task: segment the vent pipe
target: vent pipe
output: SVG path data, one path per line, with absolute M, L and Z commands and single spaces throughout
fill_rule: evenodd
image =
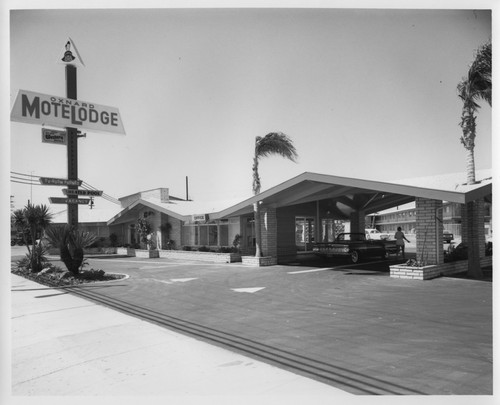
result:
M 186 176 L 186 201 L 189 201 L 189 194 L 188 189 L 189 191 L 188 180 L 188 176 Z

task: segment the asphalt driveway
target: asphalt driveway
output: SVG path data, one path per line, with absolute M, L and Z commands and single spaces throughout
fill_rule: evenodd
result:
M 155 323 L 155 317 L 184 323 L 197 330 L 197 338 L 209 340 L 215 334 L 243 342 L 236 350 L 252 345 L 256 358 L 261 353 L 278 353 L 278 357 L 269 356 L 266 361 L 356 394 L 450 394 L 492 394 L 492 283 L 454 278 L 442 278 L 426 281 L 391 279 L 386 271 L 377 271 L 377 265 L 367 264 L 352 266 L 327 262 L 325 267 L 311 266 L 277 266 L 256 268 L 235 264 L 188 263 L 166 259 L 114 258 L 89 258 L 89 266 L 128 275 L 128 279 L 78 288 L 106 300 L 115 307 L 140 308 Z M 290 364 L 279 359 L 294 358 Z M 309 365 L 293 369 L 297 363 Z

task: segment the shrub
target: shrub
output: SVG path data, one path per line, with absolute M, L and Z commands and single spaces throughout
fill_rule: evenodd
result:
M 115 233 L 111 233 L 109 237 L 110 243 L 110 244 L 112 247 L 116 247 L 117 245 L 118 237 Z
M 46 236 L 51 246 L 55 247 L 60 249 L 60 257 L 68 269 L 74 276 L 78 276 L 81 267 L 84 261 L 84 248 L 89 246 L 95 242 L 96 236 L 89 232 L 74 229 L 66 225 L 63 227 L 51 227 L 46 230 Z
M 200 246 L 198 249 L 199 252 L 208 252 L 211 250 L 208 247 L 204 246 Z
M 186 251 L 192 251 L 192 247 L 190 246 L 183 246 L 183 250 Z
M 101 269 L 94 269 L 92 268 L 88 270 L 82 270 L 79 275 L 79 278 L 86 280 L 102 280 L 105 274 L 105 272 Z

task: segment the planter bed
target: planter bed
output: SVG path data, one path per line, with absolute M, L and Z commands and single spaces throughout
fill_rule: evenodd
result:
M 263 267 L 276 265 L 277 263 L 277 259 L 276 257 L 268 256 L 263 257 L 247 256 L 242 256 L 242 261 L 244 265 L 259 267 Z
M 467 272 L 468 268 L 468 260 L 459 260 L 457 261 L 449 262 L 440 264 L 421 267 L 407 266 L 403 264 L 394 265 L 390 266 L 390 277 L 397 278 L 415 279 L 422 280 L 426 280 L 438 277 L 463 273 Z M 487 256 L 480 259 L 480 263 L 481 267 L 492 266 L 492 256 Z
M 241 255 L 238 253 L 225 253 L 205 252 L 193 251 L 171 250 L 159 250 L 159 258 L 167 258 L 187 260 L 204 261 L 220 263 L 226 263 L 241 262 Z

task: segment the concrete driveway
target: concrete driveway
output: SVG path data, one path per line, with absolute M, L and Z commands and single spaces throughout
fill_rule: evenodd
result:
M 97 300 L 111 307 L 191 335 L 196 331 L 197 338 L 223 346 L 227 342 L 235 350 L 355 394 L 433 394 L 488 395 L 492 393 L 492 283 L 454 278 L 442 278 L 426 281 L 390 279 L 387 272 L 373 270 L 373 266 L 365 264 L 354 266 L 278 266 L 259 268 L 246 267 L 240 264 L 187 263 L 165 259 L 111 258 L 90 258 L 88 266 L 129 275 L 128 279 L 74 289 L 75 293 Z

